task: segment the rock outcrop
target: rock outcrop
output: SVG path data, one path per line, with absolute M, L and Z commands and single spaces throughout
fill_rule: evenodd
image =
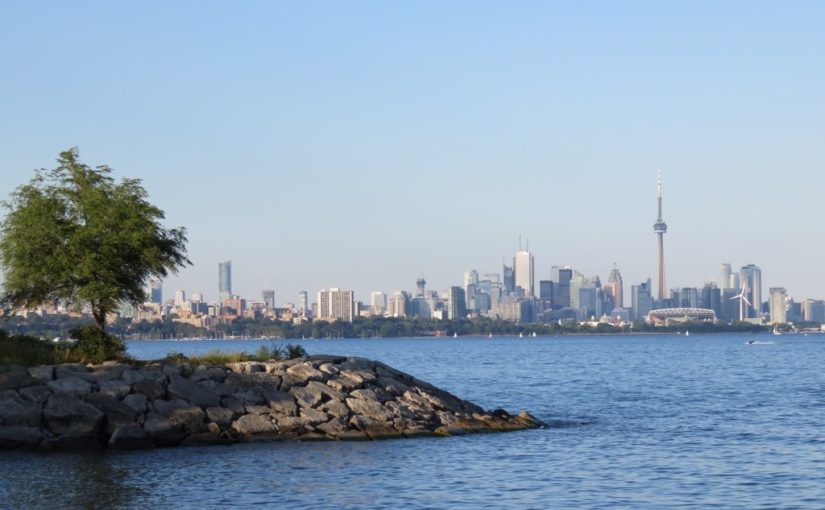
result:
M 283 439 L 318 440 L 380 439 L 429 435 L 458 435 L 472 432 L 517 430 L 539 427 L 541 423 L 524 411 L 514 416 L 500 409 L 491 412 L 379 362 L 354 357 L 314 356 L 286 361 L 228 363 L 225 367 L 158 362 L 136 366 L 111 362 L 95 366 L 73 364 L 12 369 L 0 374 L 0 448 L 29 447 L 41 448 L 82 447 L 139 448 L 185 444 L 204 444 Z

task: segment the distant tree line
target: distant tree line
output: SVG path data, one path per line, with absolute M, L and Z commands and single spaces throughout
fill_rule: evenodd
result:
M 751 332 L 767 331 L 767 327 L 744 322 L 731 324 L 692 322 L 662 326 L 654 326 L 642 321 L 620 327 L 602 323 L 595 325 L 568 322 L 544 324 L 517 324 L 509 321 L 485 318 L 444 320 L 416 318 L 357 317 L 352 323 L 341 321 L 312 321 L 299 324 L 263 319 L 257 320 L 242 318 L 207 329 L 176 321 L 169 317 L 162 321 L 133 321 L 129 319 L 119 319 L 108 326 L 112 334 L 129 339 L 221 338 L 232 337 L 300 339 L 305 338 L 375 338 L 469 335 L 533 335 L 598 334 L 663 333 L 688 331 L 692 333 Z M 10 316 L 0 318 L 0 328 L 14 334 L 25 334 L 48 339 L 57 337 L 66 338 L 69 331 L 93 323 L 92 319 L 56 315 L 40 316 L 32 314 L 28 317 Z

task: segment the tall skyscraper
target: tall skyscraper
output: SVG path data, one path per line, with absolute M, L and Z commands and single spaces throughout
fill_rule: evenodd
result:
M 381 316 L 385 314 L 387 307 L 387 297 L 385 293 L 380 291 L 376 291 L 371 293 L 371 309 L 372 315 L 376 315 Z
M 305 316 L 310 316 L 310 310 L 308 306 L 308 293 L 305 291 L 299 291 L 299 297 L 298 304 L 299 302 L 300 312 Z
M 148 292 L 149 298 L 149 302 L 157 304 L 163 304 L 162 281 L 158 278 L 151 278 L 149 281 L 149 288 Z
M 186 300 L 185 295 L 185 291 L 183 290 L 177 290 L 175 293 L 174 303 L 176 307 L 181 307 Z
M 416 280 L 416 297 L 424 297 L 426 289 L 426 281 L 423 276 Z
M 477 310 L 476 297 L 478 291 L 479 279 L 478 272 L 474 269 L 464 273 L 464 285 L 466 304 L 468 309 L 473 310 Z
M 758 318 L 761 314 L 762 301 L 761 288 L 761 269 L 753 264 L 749 264 L 741 268 L 740 273 L 740 284 L 742 288 L 747 290 L 745 296 L 751 304 L 745 308 L 745 318 Z
M 732 273 L 731 264 L 727 263 L 723 263 L 721 266 L 721 271 L 719 283 L 718 288 L 723 291 L 731 287 L 731 275 Z
M 456 286 L 451 286 L 447 291 L 447 304 L 448 318 L 453 319 L 464 318 L 466 314 L 465 292 L 463 288 Z
M 231 298 L 232 293 L 231 261 L 231 260 L 229 261 L 219 263 L 219 300 L 222 304 L 224 300 Z
M 779 287 L 769 288 L 770 304 L 770 323 L 777 324 L 784 324 L 788 322 L 787 317 L 788 299 L 786 289 Z
M 554 282 L 554 289 L 552 307 L 554 309 L 566 308 L 571 306 L 571 282 L 573 278 L 573 269 L 568 266 L 564 267 L 554 266 L 551 269 L 551 278 Z
M 618 269 L 614 267 L 611 271 L 604 291 L 612 298 L 614 308 L 623 308 L 623 284 L 621 275 Z
M 502 278 L 503 290 L 506 292 L 511 292 L 515 290 L 515 280 L 514 271 L 513 267 L 503 265 L 503 280 Z
M 635 320 L 643 320 L 653 307 L 653 300 L 651 290 L 651 282 L 649 278 L 646 282 L 631 287 L 632 313 L 632 318 Z
M 262 290 L 262 299 L 265 303 L 266 309 L 271 310 L 275 308 L 275 290 Z
M 531 252 L 524 250 L 519 250 L 515 255 L 513 260 L 514 282 L 516 288 L 521 288 L 526 297 L 534 297 L 534 258 Z
M 658 208 L 658 215 L 657 220 L 653 227 L 657 236 L 658 244 L 658 301 L 664 301 L 666 295 L 666 286 L 664 260 L 663 235 L 667 232 L 667 226 L 662 217 L 662 189 L 661 172 L 659 171 L 657 186 Z

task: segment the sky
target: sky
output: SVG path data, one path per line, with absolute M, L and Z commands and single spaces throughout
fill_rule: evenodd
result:
M 605 281 L 614 264 L 622 271 L 628 300 L 630 285 L 656 277 L 656 174 L 661 167 L 664 184 L 665 253 L 668 287 L 694 287 L 719 278 L 721 263 L 760 265 L 764 289 L 783 285 L 794 299 L 825 298 L 822 225 L 825 179 L 825 2 L 694 1 L 488 2 L 483 1 L 349 2 L 93 2 L 0 2 L 0 197 L 6 197 L 38 168 L 53 168 L 59 152 L 77 146 L 85 164 L 112 166 L 116 177 L 140 178 L 154 203 L 166 212 L 166 227 L 186 226 L 191 265 L 163 283 L 166 297 L 181 289 L 217 299 L 219 261 L 233 260 L 233 292 L 258 300 L 263 287 L 276 290 L 276 303 L 297 302 L 298 291 L 335 287 L 351 289 L 365 302 L 373 290 L 412 290 L 421 274 L 435 291 L 462 283 L 465 270 L 500 274 L 503 259 L 511 262 L 521 237 L 535 255 L 536 281 L 549 278 L 552 265 L 567 265 Z

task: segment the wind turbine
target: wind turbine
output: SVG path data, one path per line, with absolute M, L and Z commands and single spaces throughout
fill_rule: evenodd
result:
M 739 299 L 740 305 L 740 321 L 744 321 L 745 317 L 745 302 L 749 307 L 753 305 L 748 301 L 746 295 L 748 292 L 748 281 L 749 280 L 745 279 L 742 286 L 740 294 L 732 297 L 731 300 Z

